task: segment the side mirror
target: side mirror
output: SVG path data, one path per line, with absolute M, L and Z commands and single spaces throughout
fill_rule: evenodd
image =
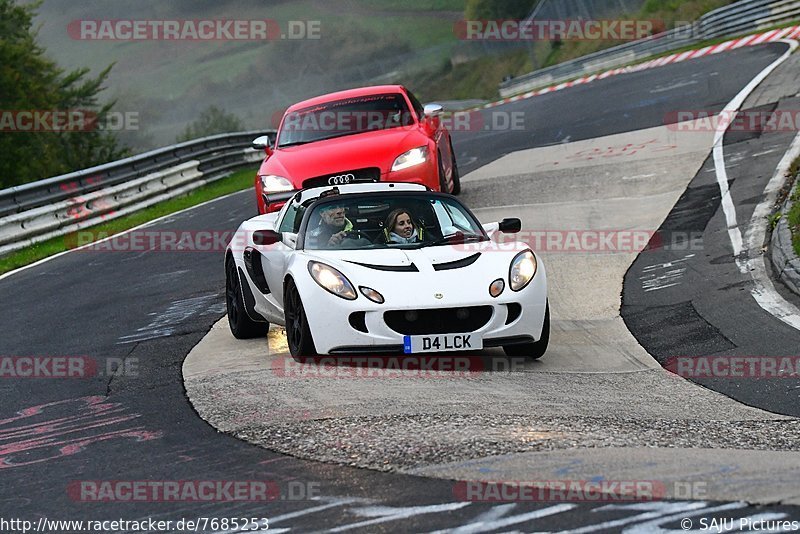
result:
M 519 218 L 504 218 L 499 224 L 499 231 L 503 233 L 511 233 L 511 234 L 520 232 L 521 228 L 521 222 Z
M 252 141 L 252 148 L 258 150 L 264 150 L 266 155 L 269 156 L 274 152 L 271 146 L 271 142 L 269 136 L 264 135 L 260 136 Z
M 280 242 L 282 237 L 281 233 L 270 230 L 258 230 L 253 232 L 253 240 L 254 244 L 263 246 L 270 245 Z
M 423 110 L 424 116 L 428 118 L 439 117 L 443 115 L 444 111 L 443 107 L 439 104 L 434 103 L 430 103 L 425 105 Z

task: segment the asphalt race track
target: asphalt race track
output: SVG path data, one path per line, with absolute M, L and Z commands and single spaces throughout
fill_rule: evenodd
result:
M 0 509 L 7 515 L 32 519 L 266 517 L 275 531 L 437 531 L 465 526 L 464 532 L 516 531 L 580 531 L 678 529 L 680 519 L 689 516 L 800 518 L 800 490 L 778 485 L 775 499 L 763 494 L 747 501 L 771 504 L 757 507 L 734 499 L 678 500 L 638 503 L 470 502 L 457 499 L 452 479 L 467 471 L 456 465 L 443 476 L 415 465 L 403 474 L 297 458 L 261 448 L 219 432 L 200 418 L 188 400 L 182 373 L 184 359 L 224 315 L 222 252 L 76 251 L 0 279 L 1 324 L 0 356 L 85 356 L 98 360 L 99 376 L 88 379 L 1 379 L 0 436 Z M 585 374 L 569 374 L 564 362 L 542 360 L 564 372 L 560 384 L 548 379 L 548 370 L 526 369 L 520 375 L 528 387 L 558 395 L 561 387 L 588 400 L 586 405 L 552 402 L 561 409 L 553 429 L 571 420 L 574 443 L 597 429 L 588 425 L 621 390 L 603 383 L 605 370 L 596 368 L 579 346 L 589 323 L 596 320 L 610 348 L 616 332 L 629 336 L 615 310 L 598 305 L 588 317 L 576 302 L 622 300 L 622 318 L 641 347 L 631 342 L 627 358 L 615 372 L 633 388 L 641 386 L 631 366 L 644 373 L 661 373 L 642 347 L 660 362 L 675 355 L 743 354 L 796 355 L 799 334 L 765 313 L 741 289 L 748 281 L 736 271 L 714 190 L 716 183 L 702 150 L 707 138 L 669 164 L 670 153 L 659 156 L 658 167 L 628 176 L 635 191 L 656 187 L 638 224 L 702 233 L 704 249 L 687 264 L 679 284 L 653 292 L 642 290 L 643 269 L 676 261 L 675 249 L 617 258 L 607 272 L 619 277 L 606 287 L 602 257 L 583 258 L 590 276 L 577 285 L 570 258 L 555 258 L 547 265 L 557 293 L 560 318 L 557 335 L 570 362 L 584 365 Z M 521 209 L 532 222 L 540 211 L 553 228 L 577 227 L 612 210 L 624 222 L 626 190 L 613 176 L 556 170 L 562 143 L 578 155 L 594 154 L 593 139 L 612 135 L 613 145 L 650 145 L 651 136 L 672 110 L 720 110 L 761 70 L 786 51 L 784 43 L 752 47 L 607 79 L 493 109 L 524 113 L 525 129 L 454 133 L 454 143 L 465 178 L 464 199 L 482 219 Z M 746 465 L 748 449 L 771 449 L 769 472 L 798 473 L 800 465 L 787 451 L 798 446 L 796 421 L 742 406 L 713 391 L 774 414 L 798 415 L 798 381 L 700 381 L 707 391 L 673 377 L 674 389 L 658 381 L 658 399 L 640 408 L 655 411 L 691 406 L 686 418 L 720 422 L 711 452 L 729 442 Z M 75 482 L 90 480 L 269 480 L 279 484 L 282 498 L 269 503 L 233 502 L 84 502 L 74 493 Z M 730 184 L 740 221 L 744 225 L 792 136 L 780 133 L 760 136 L 726 137 Z M 158 221 L 147 229 L 155 231 L 232 231 L 256 210 L 249 190 Z M 514 375 L 503 379 L 514 396 L 514 415 L 535 414 L 537 403 L 525 404 Z M 645 461 L 632 454 L 633 462 L 657 475 L 672 467 L 675 455 Z M 221 404 L 249 394 L 243 381 L 214 391 Z M 616 204 L 578 215 L 573 208 L 594 197 L 616 198 Z M 520 476 L 517 463 L 484 465 L 504 481 Z M 557 177 L 534 188 L 525 183 L 525 167 Z M 106 362 L 129 361 L 128 376 L 106 376 Z M 658 439 L 674 439 L 670 447 L 704 447 L 709 442 L 684 444 L 667 429 Z M 767 93 L 756 95 L 767 103 L 794 95 L 796 83 L 773 101 Z M 492 164 L 506 169 L 503 180 L 491 180 Z M 686 464 L 699 465 L 709 457 L 687 453 Z M 780 106 L 797 110 L 797 100 L 786 99 Z M 620 436 L 632 438 L 636 433 L 620 425 Z M 307 495 L 289 499 L 294 488 L 303 488 Z M 527 150 L 547 146 L 530 161 Z M 561 470 L 553 477 L 572 478 L 575 472 Z M 359 432 L 356 427 L 340 429 L 342 436 Z M 619 166 L 619 159 L 602 162 L 607 167 Z M 489 427 L 491 417 L 476 420 Z M 649 157 L 633 163 L 646 167 Z

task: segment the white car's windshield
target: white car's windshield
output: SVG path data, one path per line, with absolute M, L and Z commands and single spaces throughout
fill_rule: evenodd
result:
M 403 126 L 411 126 L 414 122 L 408 107 L 402 95 L 398 93 L 371 95 L 330 102 L 288 113 L 284 119 L 278 141 L 278 148 L 302 144 L 348 135 Z
M 314 249 L 417 248 L 488 239 L 481 226 L 464 206 L 454 199 L 435 195 L 421 194 L 408 195 L 377 194 L 353 196 L 342 195 L 318 204 L 308 215 L 308 221 L 304 237 L 304 249 Z

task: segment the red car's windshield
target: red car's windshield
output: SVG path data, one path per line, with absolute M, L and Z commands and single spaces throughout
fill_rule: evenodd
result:
M 371 131 L 414 125 L 414 120 L 402 95 L 397 93 L 379 94 L 333 101 L 288 113 L 284 119 L 278 139 L 278 148 Z

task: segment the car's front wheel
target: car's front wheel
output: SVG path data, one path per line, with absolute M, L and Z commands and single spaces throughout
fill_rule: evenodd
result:
M 453 185 L 451 194 L 458 195 L 461 191 L 461 187 L 460 176 L 457 164 L 455 153 L 452 146 L 452 142 L 450 140 L 450 150 L 452 157 L 452 181 Z
M 228 320 L 232 334 L 238 339 L 248 339 L 262 337 L 266 336 L 269 329 L 269 323 L 253 321 L 247 314 L 245 307 L 243 295 L 238 276 L 235 262 L 231 256 L 226 261 L 226 304 Z
M 444 166 L 441 152 L 437 152 L 438 160 L 438 175 L 439 179 L 440 191 L 444 193 L 449 193 Z
M 286 328 L 286 333 L 288 345 L 291 355 L 295 358 L 312 357 L 317 355 L 317 353 L 304 308 L 303 304 L 296 286 L 292 280 L 288 280 L 284 293 L 284 309 Z
M 547 350 L 549 342 L 550 332 L 550 321 L 549 302 L 546 305 L 545 315 L 540 339 L 536 342 L 503 346 L 504 353 L 510 357 L 527 357 L 533 360 L 537 360 L 543 356 Z

